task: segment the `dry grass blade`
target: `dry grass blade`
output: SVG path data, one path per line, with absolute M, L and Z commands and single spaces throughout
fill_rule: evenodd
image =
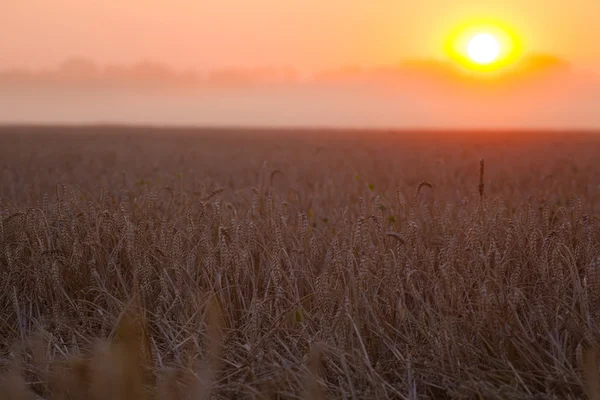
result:
M 421 181 L 418 186 L 415 194 L 415 198 L 418 198 L 419 195 L 421 190 L 423 187 L 427 187 L 431 189 L 433 189 L 433 188 L 432 184 L 426 181 Z
M 216 188 L 207 195 L 200 200 L 201 202 L 205 202 L 218 195 L 224 191 L 224 188 Z
M 386 232 L 386 236 L 387 236 L 391 237 L 395 239 L 399 242 L 404 245 L 405 243 L 405 241 L 400 233 L 396 232 L 388 231 L 390 232 Z
M 485 185 L 484 184 L 484 160 L 483 157 L 480 161 L 480 166 L 479 181 L 478 190 L 480 198 L 480 199 L 483 198 Z
M 222 310 L 216 295 L 212 295 L 210 299 L 205 313 L 206 323 L 206 351 L 205 358 L 201 361 L 197 370 L 197 375 L 196 382 L 192 387 L 190 391 L 191 398 L 198 399 L 210 399 L 216 379 L 220 369 L 223 337 L 222 328 L 222 321 L 223 319 Z

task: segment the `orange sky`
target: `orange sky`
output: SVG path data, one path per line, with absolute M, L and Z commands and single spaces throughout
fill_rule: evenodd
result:
M 316 70 L 340 66 L 393 64 L 402 59 L 443 57 L 441 48 L 445 33 L 471 17 L 490 17 L 505 21 L 518 32 L 528 50 L 552 54 L 568 60 L 574 65 L 600 71 L 600 48 L 596 41 L 600 34 L 600 2 L 596 0 L 452 0 L 426 0 L 414 1 L 392 0 L 250 0 L 3 0 L 0 5 L 0 67 L 46 67 L 55 65 L 72 56 L 82 56 L 103 63 L 129 64 L 144 59 L 165 62 L 177 68 L 211 69 L 225 67 L 292 66 L 300 70 Z
M 368 127 L 418 127 L 457 128 L 467 127 L 600 128 L 600 45 L 600 0 L 191 0 L 0 0 L 0 123 L 40 123 L 89 122 L 214 125 L 279 125 Z M 481 18 L 497 20 L 516 33 L 525 53 L 512 71 L 504 70 L 500 79 L 488 80 L 464 76 L 443 50 L 450 33 L 468 21 Z

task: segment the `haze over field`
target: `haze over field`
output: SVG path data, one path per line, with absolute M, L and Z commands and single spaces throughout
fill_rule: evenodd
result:
M 463 127 L 592 128 L 600 127 L 600 113 L 595 109 L 600 102 L 600 51 L 594 42 L 600 22 L 600 9 L 588 0 L 540 2 L 492 1 L 475 5 L 463 0 L 449 7 L 441 0 L 432 0 L 409 5 L 388 0 L 376 4 L 336 0 L 323 5 L 315 0 L 280 3 L 272 0 L 247 1 L 130 1 L 126 3 L 59 0 L 50 3 L 39 0 L 30 0 L 2 5 L 0 32 L 7 39 L 0 43 L 0 123 L 94 123 L 98 122 L 203 125 L 255 125 L 465 128 Z M 514 64 L 489 77 L 463 70 L 444 50 L 444 42 L 455 27 L 481 18 L 495 20 L 514 31 L 523 50 Z

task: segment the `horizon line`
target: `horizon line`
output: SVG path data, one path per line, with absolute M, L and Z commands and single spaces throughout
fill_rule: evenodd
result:
M 560 134 L 600 134 L 600 127 L 530 127 L 467 127 L 463 128 L 450 126 L 446 128 L 438 127 L 420 127 L 416 126 L 398 127 L 385 127 L 351 126 L 347 127 L 320 125 L 211 125 L 167 123 L 159 124 L 142 123 L 81 122 L 40 123 L 0 122 L 0 132 L 13 129 L 99 129 L 125 129 L 135 131 L 144 129 L 155 130 L 172 130 L 221 131 L 225 132 L 246 131 L 275 132 L 281 131 L 296 132 L 311 132 L 322 131 L 343 133 L 348 132 L 405 133 L 458 133 L 465 134 L 472 133 L 503 134 L 508 133 L 545 134 L 549 133 Z

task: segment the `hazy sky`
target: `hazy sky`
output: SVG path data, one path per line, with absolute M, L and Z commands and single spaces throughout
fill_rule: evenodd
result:
M 394 0 L 90 0 L 1 0 L 0 5 L 0 67 L 46 67 L 55 65 L 72 56 L 82 56 L 103 63 L 127 64 L 146 59 L 165 62 L 177 68 L 211 69 L 225 67 L 292 66 L 302 70 L 315 70 L 337 66 L 390 64 L 404 58 L 443 58 L 442 43 L 449 30 L 473 17 L 489 17 L 503 21 L 513 27 L 525 44 L 526 50 L 552 54 L 566 59 L 575 65 L 600 70 L 600 46 L 596 45 L 600 32 L 600 1 L 594 0 L 422 0 L 416 1 Z
M 125 122 L 158 124 L 431 127 L 481 127 L 600 128 L 600 45 L 600 0 L 211 0 L 0 0 L 0 123 Z M 463 79 L 443 48 L 451 32 L 475 19 L 493 19 L 516 34 L 524 52 L 513 72 L 502 72 L 503 77 L 491 82 L 484 79 Z M 80 61 L 63 63 L 74 57 Z

